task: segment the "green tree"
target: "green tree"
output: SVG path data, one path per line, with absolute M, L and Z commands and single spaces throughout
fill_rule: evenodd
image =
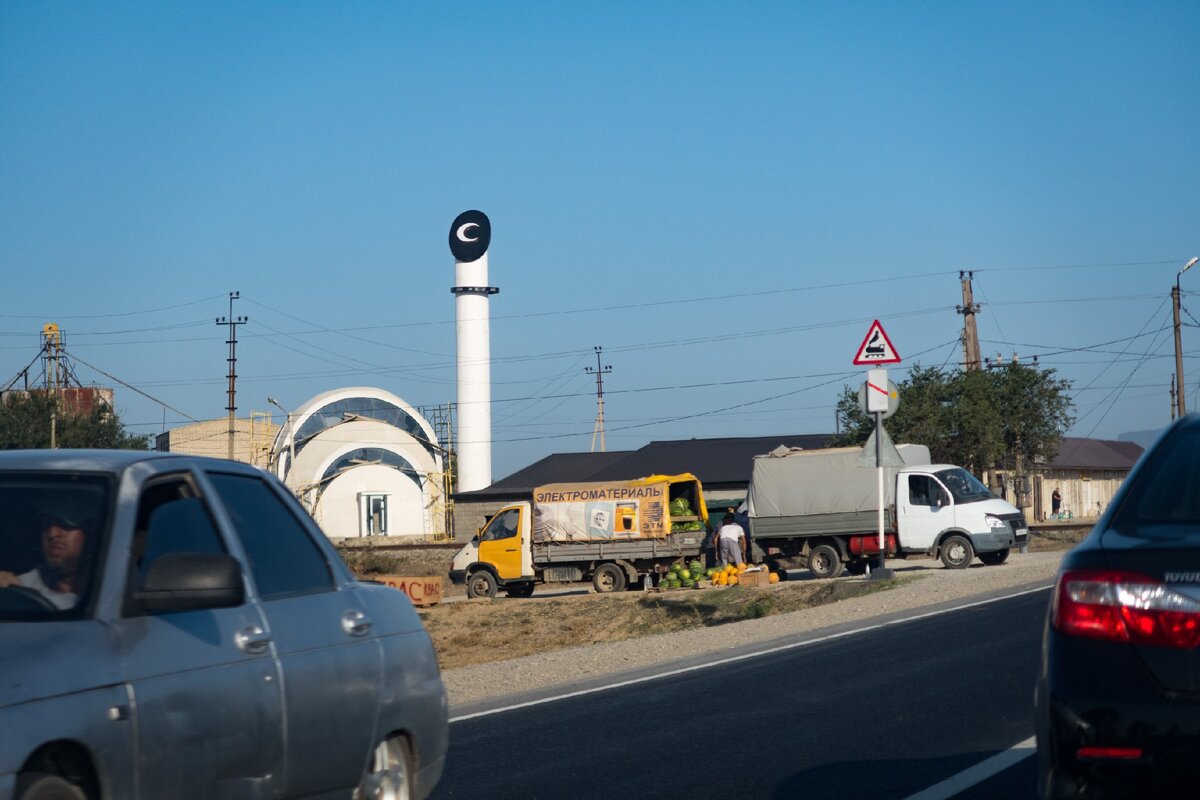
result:
M 992 371 L 952 371 L 916 365 L 911 370 L 907 379 L 897 384 L 902 398 L 898 410 L 884 425 L 895 441 L 927 444 L 934 462 L 958 463 L 977 474 L 996 465 L 1012 468 L 1019 452 L 1027 459 L 1048 460 L 1056 454 L 1059 441 L 1074 421 L 1069 382 L 1057 378 L 1054 371 L 1016 364 Z M 833 440 L 838 447 L 863 444 L 873 429 L 873 419 L 858 408 L 857 387 L 845 387 L 835 407 L 842 433 Z
M 1034 462 L 1052 460 L 1057 454 L 1059 445 L 1067 429 L 1074 423 L 1073 404 L 1069 394 L 1071 387 L 1070 381 L 1057 378 L 1055 370 L 1013 363 L 988 373 L 993 377 L 997 409 L 1001 424 L 1001 434 L 1004 445 L 1004 466 L 1013 468 L 1016 454 L 1024 455 L 1026 468 Z
M 55 443 L 58 448 L 90 448 L 147 449 L 149 437 L 126 432 L 116 414 L 104 403 L 96 403 L 88 410 L 80 412 L 66 409 L 54 394 L 43 392 L 19 393 L 10 391 L 0 399 L 0 449 L 30 449 L 49 448 L 51 444 L 51 418 L 55 420 Z

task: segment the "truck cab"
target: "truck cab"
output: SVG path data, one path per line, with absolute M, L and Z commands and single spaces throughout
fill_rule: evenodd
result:
M 998 564 L 1006 560 L 1010 548 L 1023 546 L 1027 541 L 1028 527 L 1022 513 L 1004 500 L 998 498 L 983 484 L 963 468 L 948 464 L 936 464 L 902 469 L 897 476 L 895 503 L 901 553 L 936 553 L 948 567 L 964 567 L 977 555 L 986 565 Z
M 512 596 L 528 596 L 532 594 L 535 578 L 530 544 L 532 514 L 531 503 L 517 502 L 499 510 L 455 556 L 451 565 L 450 578 L 456 584 L 466 583 L 469 597 L 492 597 L 498 589 L 502 589 Z

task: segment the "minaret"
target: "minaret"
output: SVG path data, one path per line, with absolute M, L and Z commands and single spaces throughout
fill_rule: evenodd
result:
M 490 222 L 485 214 L 475 209 L 458 215 L 449 230 L 449 247 L 455 259 L 455 284 L 451 290 L 456 300 L 457 387 L 457 491 L 470 491 L 487 487 L 491 482 L 490 336 L 489 297 L 500 290 L 488 285 L 488 263 L 487 250 L 490 243 Z

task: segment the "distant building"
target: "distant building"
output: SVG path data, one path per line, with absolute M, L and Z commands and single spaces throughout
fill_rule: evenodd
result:
M 1070 513 L 1071 517 L 1088 519 L 1098 517 L 1107 507 L 1118 489 L 1143 452 L 1143 447 L 1135 442 L 1065 437 L 1060 444 L 1058 453 L 1052 461 L 1031 467 L 1033 520 L 1045 521 L 1052 510 L 1051 497 L 1055 488 L 1059 488 L 1063 499 L 1061 511 Z
M 290 415 L 276 436 L 271 449 L 272 469 L 301 500 L 331 539 L 370 536 L 436 539 L 447 537 L 447 524 L 443 453 L 432 426 L 409 403 L 382 389 L 367 387 L 351 387 L 326 392 L 311 399 Z
M 221 458 L 228 458 L 229 434 L 228 417 L 223 417 L 178 427 L 155 436 L 155 450 Z M 270 446 L 280 427 L 271 422 L 269 412 L 253 413 L 249 419 L 234 418 L 234 460 L 266 468 L 269 464 Z

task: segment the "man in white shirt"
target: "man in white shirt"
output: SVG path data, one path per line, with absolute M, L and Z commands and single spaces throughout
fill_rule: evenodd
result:
M 44 513 L 41 517 L 43 562 L 28 572 L 18 575 L 11 572 L 0 571 L 0 588 L 15 586 L 31 589 L 44 597 L 59 610 L 71 609 L 76 603 L 81 589 L 82 573 L 80 562 L 85 542 L 85 520 L 77 513 L 66 509 Z
M 746 563 L 746 538 L 745 533 L 741 526 L 736 523 L 734 515 L 727 513 L 723 519 L 723 523 L 714 535 L 716 543 L 715 551 L 719 565 Z

